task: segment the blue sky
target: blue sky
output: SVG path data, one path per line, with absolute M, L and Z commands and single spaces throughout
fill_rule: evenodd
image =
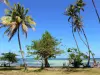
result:
M 32 40 L 36 40 L 40 39 L 42 34 L 47 30 L 48 31 L 52 34 L 52 36 L 56 37 L 58 39 L 62 39 L 63 48 L 62 46 L 61 49 L 64 49 L 66 52 L 66 48 L 69 48 L 76 47 L 74 40 L 72 36 L 71 29 L 70 25 L 67 20 L 68 18 L 68 17 L 64 15 L 64 12 L 69 5 L 73 3 L 75 3 L 76 0 L 9 0 L 11 4 L 20 2 L 25 8 L 29 8 L 29 12 L 28 14 L 32 16 L 32 17 L 35 21 L 37 23 L 36 30 L 37 31 L 32 31 L 30 28 L 28 32 L 28 36 L 27 40 L 21 32 L 20 34 L 22 45 L 22 47 L 26 54 L 27 52 L 25 45 L 30 45 Z M 91 49 L 95 54 L 95 57 L 100 57 L 99 48 L 100 50 L 100 38 L 99 34 L 100 30 L 100 25 L 99 23 L 93 7 L 91 0 L 84 0 L 86 3 L 85 9 L 84 13 L 82 13 L 83 18 L 84 26 L 85 31 L 88 38 Z M 19 48 L 17 39 L 17 35 L 15 35 L 11 42 L 8 42 L 8 38 L 5 34 L 4 36 L 3 33 L 5 29 L 0 29 L 0 53 L 5 52 L 10 52 L 8 51 L 14 52 L 19 54 Z M 77 34 L 76 35 L 78 41 L 79 47 L 80 45 L 80 50 L 84 52 L 87 52 L 87 48 L 84 45 L 80 40 Z M 0 5 L 0 17 L 4 15 L 4 9 L 7 8 L 2 2 Z M 99 6 L 100 0 L 95 0 L 97 7 L 97 8 L 100 13 L 100 8 L 99 10 L 100 4 Z M 67 54 L 64 54 L 60 56 L 56 56 L 59 58 L 66 58 L 67 56 Z

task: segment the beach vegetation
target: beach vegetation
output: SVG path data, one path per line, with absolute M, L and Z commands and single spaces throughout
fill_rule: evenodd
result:
M 39 60 L 39 58 L 43 60 L 44 60 L 45 67 L 50 67 L 50 65 L 48 61 L 49 58 L 55 58 L 56 56 L 62 54 L 60 53 L 64 53 L 63 52 L 58 46 L 61 42 L 53 37 L 48 31 L 45 31 L 45 32 L 42 36 L 40 40 L 33 40 L 31 45 L 29 45 L 27 46 L 28 54 L 31 55 L 36 55 L 36 56 Z
M 79 68 L 81 66 L 85 67 L 86 66 L 83 62 L 83 60 L 88 58 L 88 56 L 80 51 L 79 51 L 75 48 L 68 48 L 67 53 L 68 51 L 69 56 L 68 57 L 69 61 L 69 65 L 72 64 L 74 68 Z
M 2 56 L 0 58 L 1 61 L 8 61 L 9 65 L 10 68 L 10 64 L 15 63 L 17 63 L 18 60 L 16 56 L 19 56 L 17 54 L 10 52 L 6 53 L 2 53 Z M 4 62 L 3 64 L 5 68 L 7 64 Z

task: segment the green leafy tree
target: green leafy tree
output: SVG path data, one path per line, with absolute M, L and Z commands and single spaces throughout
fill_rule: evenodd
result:
M 27 15 L 28 11 L 28 9 L 26 9 L 22 6 L 19 4 L 14 4 L 14 6 L 10 9 L 6 9 L 5 12 L 5 17 L 4 15 L 1 19 L 2 24 L 0 28 L 5 27 L 3 28 L 7 28 L 5 32 L 4 33 L 5 35 L 6 33 L 9 38 L 9 41 L 11 41 L 11 40 L 16 33 L 17 33 L 18 41 L 20 50 L 22 57 L 25 67 L 26 70 L 27 68 L 27 66 L 24 58 L 24 54 L 22 50 L 20 38 L 20 29 L 22 29 L 22 31 L 26 36 L 27 38 L 27 34 L 28 28 L 33 28 L 31 29 L 35 30 L 34 25 L 36 25 L 36 24 L 32 18 L 30 18 L 32 17 Z
M 19 56 L 14 53 L 10 52 L 7 53 L 2 53 L 2 56 L 0 58 L 2 60 L 8 61 L 9 63 L 9 67 L 11 63 L 15 63 L 19 60 L 15 57 L 17 56 Z
M 84 60 L 82 59 L 87 59 L 89 57 L 87 55 L 83 53 L 78 51 L 77 49 L 73 48 L 69 48 L 67 51 L 69 55 L 69 61 L 70 63 L 68 64 L 72 64 L 75 68 L 81 67 L 79 66 L 84 64 L 81 62 Z
M 45 64 L 45 67 L 50 67 L 50 65 L 48 61 L 48 58 L 52 58 L 57 56 L 55 55 L 58 55 L 62 53 L 62 50 L 59 49 L 58 46 L 61 42 L 58 41 L 58 40 L 51 36 L 51 34 L 47 31 L 41 36 L 43 37 L 39 40 L 32 41 L 32 44 L 28 46 L 27 45 L 28 54 L 32 55 L 36 55 L 36 57 L 38 57 L 44 60 Z

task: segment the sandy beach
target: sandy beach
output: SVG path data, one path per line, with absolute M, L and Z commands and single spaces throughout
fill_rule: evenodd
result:
M 75 69 L 70 70 L 72 71 L 67 71 L 67 69 L 57 68 L 48 68 L 44 70 L 40 71 L 39 68 L 28 68 L 28 71 L 24 72 L 23 70 L 13 70 L 7 71 L 9 70 L 1 71 L 0 70 L 0 75 L 100 75 L 100 69 L 98 68 L 93 68 L 81 69 L 83 68 Z

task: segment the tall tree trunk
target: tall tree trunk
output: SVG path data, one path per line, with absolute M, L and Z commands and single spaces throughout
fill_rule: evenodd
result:
M 80 52 L 78 44 L 76 38 L 74 34 L 73 28 L 73 24 L 72 26 L 72 34 L 76 44 L 78 51 Z
M 80 34 L 78 30 L 78 34 L 83 43 L 85 44 L 88 49 L 89 53 L 87 66 L 91 65 L 90 64 L 90 52 L 93 58 L 94 64 L 95 62 L 95 61 L 94 57 L 91 52 L 90 48 L 87 37 L 83 28 L 82 27 L 82 31 L 84 35 L 86 42 L 87 43 L 85 43 Z M 95 8 L 96 13 L 98 17 L 100 23 L 100 18 L 98 13 L 96 9 L 96 7 L 94 1 L 95 0 L 92 0 L 93 4 Z M 79 16 L 80 16 L 80 12 L 79 11 Z M 81 18 L 82 17 L 80 17 L 80 18 Z
M 9 63 L 9 68 L 10 66 L 10 61 Z
M 18 41 L 21 54 L 24 65 L 26 71 L 27 69 L 27 65 L 25 61 L 24 56 L 21 45 L 20 39 L 19 28 L 18 29 Z
M 93 54 L 91 52 L 93 59 L 94 63 L 93 66 L 96 67 L 97 66 L 96 61 Z
M 87 48 L 89 47 L 87 45 L 81 36 L 79 30 L 78 32 L 79 38 L 80 38 L 83 43 L 84 43 Z
M 6 62 L 4 60 L 4 67 L 6 67 Z
M 78 30 L 78 33 L 80 38 L 86 46 L 88 49 L 89 50 L 90 50 L 87 44 L 85 43 L 80 34 Z M 92 57 L 94 62 L 95 65 L 96 63 L 96 61 L 92 53 L 91 51 L 91 53 Z
M 96 14 L 98 18 L 100 24 L 100 17 L 98 13 L 98 11 L 95 4 L 94 0 L 92 0 L 93 5 L 95 9 Z
M 82 27 L 82 31 L 86 40 L 87 45 L 89 53 L 87 66 L 91 65 L 90 64 L 90 52 L 91 54 L 90 48 L 87 37 L 83 28 Z
M 43 58 L 42 56 L 42 58 L 41 61 L 42 59 L 41 65 L 41 69 L 44 69 L 44 65 L 43 62 L 44 64 Z
M 50 67 L 50 65 L 48 61 L 48 58 L 46 58 L 44 59 L 45 65 L 45 67 L 48 68 Z

